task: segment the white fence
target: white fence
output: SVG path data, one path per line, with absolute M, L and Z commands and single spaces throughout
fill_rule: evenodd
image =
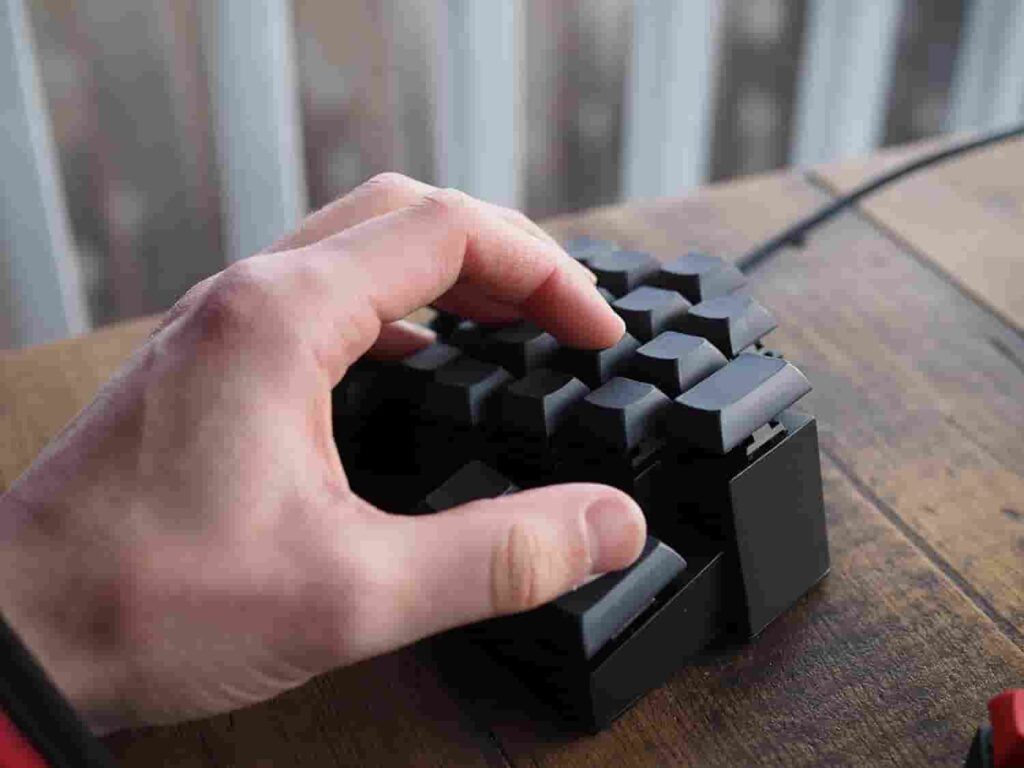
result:
M 290 0 L 201 0 L 201 23 L 213 112 L 227 261 L 248 255 L 293 225 L 307 209 Z M 24 0 L 0 0 L 0 190 L 0 347 L 42 342 L 80 332 L 89 326 L 35 54 Z M 716 63 L 720 55 L 720 3 L 715 0 L 634 0 L 632 49 L 626 82 L 621 170 L 623 198 L 675 195 L 708 179 Z M 523 179 L 522 138 L 531 128 L 524 119 L 521 44 L 525 14 L 522 0 L 439 0 L 437 18 L 435 134 L 436 178 L 482 197 L 515 206 L 520 199 Z M 881 143 L 903 2 L 893 0 L 808 0 L 797 86 L 790 155 L 797 164 L 816 163 L 869 151 Z M 1024 0 L 968 0 L 947 109 L 947 129 L 956 131 L 988 129 L 1018 120 L 1024 115 Z M 401 24 L 400 13 L 388 23 Z

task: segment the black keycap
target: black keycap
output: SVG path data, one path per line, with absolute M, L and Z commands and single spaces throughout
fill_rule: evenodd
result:
M 439 487 L 426 496 L 420 506 L 419 512 L 438 512 L 477 500 L 502 496 L 516 492 L 518 488 L 502 475 L 480 461 L 472 461 L 461 468 Z
M 437 335 L 441 339 L 446 339 L 457 327 L 462 320 L 458 315 L 442 310 L 437 310 L 434 318 L 430 321 L 429 326 Z
M 744 284 L 746 280 L 743 274 L 733 265 L 716 257 L 694 252 L 676 258 L 664 264 L 652 280 L 652 284 L 677 291 L 693 303 L 697 303 L 728 294 Z
M 622 452 L 626 452 L 638 445 L 643 440 L 654 435 L 672 402 L 667 396 L 651 384 L 621 377 L 615 377 L 585 397 L 573 411 L 565 426 L 564 434 L 567 446 L 593 451 L 595 441 Z
M 671 397 L 676 397 L 728 363 L 724 355 L 705 338 L 671 331 L 667 331 L 639 348 L 634 357 L 628 374 L 634 378 L 654 384 Z
M 740 294 L 731 294 L 702 302 L 693 306 L 681 322 L 681 330 L 691 334 L 706 337 L 728 357 L 733 357 L 776 327 L 776 322 L 770 313 L 752 297 Z
M 797 368 L 784 360 L 752 354 L 743 354 L 674 400 L 667 421 L 670 433 L 711 453 L 724 454 L 731 450 L 811 390 L 809 382 Z
M 603 349 L 592 349 L 562 348 L 555 367 L 570 373 L 592 388 L 599 387 L 613 376 L 627 368 L 634 353 L 641 344 L 631 335 L 627 332 L 614 346 Z
M 463 356 L 436 371 L 433 382 L 428 383 L 423 404 L 425 412 L 435 417 L 469 426 L 476 426 L 482 422 L 486 401 L 513 377 L 500 366 Z
M 617 635 L 651 604 L 657 595 L 686 569 L 686 561 L 667 545 L 649 536 L 641 554 L 635 563 L 625 570 L 606 574 L 564 595 L 544 608 L 543 619 L 550 622 L 548 640 L 564 649 L 566 653 L 590 659 L 611 639 Z
M 434 378 L 437 371 L 457 358 L 462 354 L 461 350 L 442 342 L 436 342 L 406 357 L 399 363 L 398 367 L 403 373 L 400 385 L 405 386 L 410 384 L 421 387 Z
M 629 333 L 642 342 L 649 341 L 663 331 L 675 328 L 690 308 L 692 304 L 676 291 L 641 285 L 613 303 L 612 307 L 623 319 Z
M 640 285 L 657 272 L 660 263 L 651 255 L 643 252 L 621 250 L 598 254 L 589 260 L 587 267 L 598 277 L 598 286 L 606 289 L 617 296 L 622 296 Z
M 551 438 L 558 427 L 562 424 L 570 409 L 591 391 L 587 386 L 571 375 L 545 369 L 538 369 L 512 384 L 501 392 L 497 412 L 499 430 L 511 433 L 520 433 L 545 439 Z
M 365 359 L 361 359 L 350 367 L 339 383 L 332 391 L 332 408 L 335 421 L 343 419 L 357 419 L 366 416 L 377 401 L 380 388 L 380 383 L 384 374 L 384 366 L 378 362 Z
M 478 354 L 490 361 L 503 367 L 515 376 L 523 376 L 528 372 L 542 366 L 550 360 L 559 348 L 557 340 L 550 334 L 527 322 L 499 329 L 487 335 L 478 350 Z
M 600 254 L 614 251 L 618 249 L 617 244 L 611 241 L 597 239 L 585 236 L 581 236 L 572 239 L 565 243 L 564 247 L 568 254 L 579 262 L 586 264 L 594 257 Z
M 469 320 L 461 320 L 445 341 L 449 344 L 459 348 L 465 352 L 472 354 L 483 344 L 485 334 L 485 330 L 481 326 L 474 322 Z

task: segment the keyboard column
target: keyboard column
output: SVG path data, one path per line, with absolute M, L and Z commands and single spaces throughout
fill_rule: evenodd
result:
M 673 470 L 661 473 L 657 495 L 667 502 L 650 521 L 653 533 L 673 545 L 695 528 L 724 547 L 726 554 L 726 604 L 732 606 L 731 630 L 746 636 L 756 635 L 824 576 L 829 568 L 816 424 L 813 418 L 789 408 L 811 389 L 802 372 L 785 360 L 745 352 L 675 399 L 665 421 L 672 455 L 664 460 Z
M 647 513 L 656 501 L 652 494 L 653 483 L 659 469 L 664 443 L 663 423 L 672 401 L 654 385 L 622 377 L 614 377 L 586 396 L 573 411 L 558 438 L 558 447 L 562 460 L 560 474 L 561 480 L 599 482 L 615 486 L 630 494 Z

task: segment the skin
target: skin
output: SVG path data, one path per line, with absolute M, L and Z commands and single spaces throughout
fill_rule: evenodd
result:
M 95 731 L 207 716 L 270 698 L 326 670 L 380 654 L 453 626 L 538 606 L 596 574 L 625 567 L 638 556 L 645 536 L 644 518 L 632 499 L 614 489 L 590 484 L 555 486 L 471 504 L 432 516 L 406 517 L 385 514 L 351 492 L 332 439 L 330 390 L 360 356 L 400 357 L 431 342 L 431 333 L 400 319 L 427 303 L 485 321 L 528 317 L 569 344 L 598 349 L 620 339 L 624 325 L 597 293 L 591 275 L 522 214 L 386 173 L 319 211 L 275 246 L 194 286 L 170 311 L 147 342 L 0 499 L 0 612 Z

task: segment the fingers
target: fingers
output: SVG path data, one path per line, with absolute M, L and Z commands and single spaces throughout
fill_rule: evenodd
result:
M 288 256 L 277 268 L 298 271 L 316 279 L 293 280 L 297 294 L 288 301 L 316 345 L 319 358 L 330 363 L 336 376 L 371 346 L 382 323 L 392 322 L 446 294 L 458 282 L 460 291 L 471 291 L 487 299 L 516 309 L 570 345 L 593 348 L 614 345 L 625 331 L 623 323 L 594 288 L 591 275 L 556 246 L 524 232 L 473 199 L 450 189 L 429 194 L 419 203 L 370 220 Z M 318 295 L 309 294 L 311 284 L 320 288 Z
M 297 229 L 270 247 L 267 252 L 280 252 L 300 248 L 317 242 L 370 219 L 413 204 L 435 189 L 429 185 L 396 173 L 383 173 L 373 177 L 346 195 L 337 199 L 306 217 Z
M 385 360 L 397 360 L 405 357 L 431 344 L 436 338 L 436 334 L 430 329 L 418 324 L 404 320 L 400 320 L 382 326 L 377 339 L 367 354 L 374 359 Z
M 514 322 L 522 317 L 520 308 L 493 299 L 482 293 L 473 286 L 465 284 L 457 284 L 441 297 L 433 302 L 433 307 L 485 324 L 506 324 Z
M 599 485 L 575 484 L 532 490 L 496 499 L 476 502 L 438 514 L 407 518 L 389 516 L 381 519 L 390 565 L 385 594 L 377 596 L 373 626 L 359 654 L 380 652 L 457 625 L 534 608 L 581 584 L 588 576 L 625 568 L 637 558 L 645 541 L 646 525 L 638 505 L 620 491 Z
M 376 175 L 348 194 L 325 206 L 307 217 L 295 232 L 289 234 L 269 248 L 266 252 L 275 253 L 307 246 L 375 217 L 418 203 L 429 194 L 438 191 L 436 187 L 400 174 L 388 172 Z M 538 225 L 519 211 L 488 203 L 481 203 L 491 212 L 530 234 L 552 245 L 557 245 L 556 241 Z

